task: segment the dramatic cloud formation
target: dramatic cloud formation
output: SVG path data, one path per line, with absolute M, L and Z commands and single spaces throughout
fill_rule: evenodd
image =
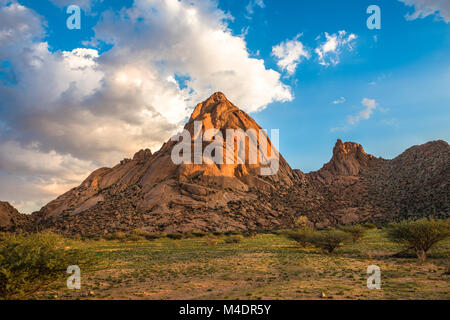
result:
M 414 13 L 405 15 L 407 20 L 413 20 L 419 18 L 424 18 L 431 15 L 439 16 L 443 20 L 448 24 L 450 21 L 450 0 L 398 0 L 409 6 L 414 6 Z
M 294 74 L 298 64 L 300 63 L 303 58 L 308 59 L 310 58 L 310 53 L 298 39 L 302 36 L 299 33 L 295 38 L 291 40 L 287 40 L 277 45 L 272 48 L 272 55 L 276 57 L 278 61 L 277 64 L 282 70 L 287 72 L 290 75 Z
M 245 41 L 242 37 L 232 35 L 227 26 L 228 17 L 211 1 L 135 0 L 133 6 L 118 13 L 106 11 L 95 29 L 96 35 L 89 43 L 94 46 L 100 42 L 113 44 L 112 49 L 100 55 L 96 49 L 79 48 L 72 51 L 51 51 L 45 40 L 45 21 L 33 11 L 13 1 L 0 0 L 0 61 L 4 62 L 0 70 L 0 190 L 1 200 L 11 201 L 23 211 L 32 210 L 79 183 L 92 170 L 102 166 L 109 166 L 145 147 L 156 149 L 181 126 L 195 104 L 218 90 L 222 91 L 234 102 L 249 112 L 261 110 L 272 101 L 292 101 L 291 89 L 282 83 L 278 72 L 265 68 L 263 60 L 252 58 L 248 54 Z M 84 1 L 82 5 L 89 6 L 92 1 Z M 52 0 L 63 6 L 65 1 Z
M 333 65 L 337 65 L 339 62 L 339 56 L 343 49 L 353 50 L 353 43 L 357 36 L 352 33 L 347 36 L 347 32 L 343 30 L 337 33 L 329 35 L 326 31 L 325 34 L 325 41 L 316 48 L 315 52 L 318 56 L 320 64 L 326 66 Z M 318 40 L 322 37 L 317 37 Z
M 373 99 L 363 98 L 361 102 L 362 104 L 365 108 L 359 112 L 359 114 L 355 116 L 348 116 L 347 121 L 352 125 L 356 124 L 361 120 L 365 119 L 363 120 L 369 119 L 373 111 L 377 106 L 377 102 Z

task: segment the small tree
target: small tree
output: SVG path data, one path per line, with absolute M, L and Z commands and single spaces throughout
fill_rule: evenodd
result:
M 322 231 L 318 231 L 314 232 L 307 236 L 306 241 L 311 244 L 326 251 L 326 252 L 331 253 L 337 248 L 341 246 L 351 238 L 349 234 L 339 230 L 326 230 Z
M 358 225 L 348 225 L 346 226 L 341 226 L 340 229 L 341 230 L 347 233 L 351 236 L 353 243 L 357 242 L 357 241 L 362 239 L 367 229 L 364 228 Z
M 294 221 L 295 227 L 299 229 L 307 229 L 312 227 L 312 224 L 306 216 L 299 216 L 294 219 Z
M 295 241 L 301 245 L 299 246 L 306 246 L 308 243 L 307 238 L 312 234 L 313 230 L 309 229 L 301 229 L 303 230 L 291 231 L 287 231 L 284 233 L 288 239 L 294 240 Z
M 238 243 L 242 242 L 243 238 L 243 236 L 239 235 L 229 235 L 231 236 L 227 236 L 224 241 L 229 244 L 234 243 Z
M 31 235 L 12 235 L 8 236 L 0 242 L 0 299 L 21 298 L 37 290 L 42 286 L 46 284 L 67 276 L 66 270 L 69 265 L 77 265 L 83 268 L 91 268 L 97 260 L 89 253 L 83 250 L 66 249 L 66 240 L 60 236 L 52 234 L 33 234 Z
M 427 254 L 431 247 L 440 241 L 450 236 L 450 221 L 429 219 L 424 218 L 416 221 L 404 221 L 397 223 L 393 223 L 388 226 L 387 232 L 387 236 L 391 241 L 402 244 L 407 248 L 404 249 L 413 249 L 419 260 L 422 262 L 426 260 Z

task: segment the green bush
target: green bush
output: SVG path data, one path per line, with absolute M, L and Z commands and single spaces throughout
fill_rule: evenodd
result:
M 170 239 L 175 240 L 179 240 L 185 237 L 184 236 L 184 235 L 180 233 L 171 233 L 173 234 L 169 234 L 166 236 Z
M 226 231 L 224 234 L 227 236 L 236 235 L 240 235 L 241 233 L 241 232 L 233 230 L 228 230 L 230 231 Z
M 365 223 L 361 226 L 369 230 L 377 229 L 377 226 L 374 224 L 370 222 L 367 222 Z
M 349 234 L 339 230 L 334 230 L 332 229 L 330 230 L 317 231 L 313 232 L 306 237 L 306 242 L 311 244 L 316 247 L 320 248 L 326 252 L 331 253 L 337 248 L 341 246 L 345 243 L 351 239 Z
M 277 230 L 272 230 L 271 233 L 277 235 L 283 236 L 287 236 L 288 233 L 294 231 L 291 229 L 275 229 Z
M 226 242 L 224 243 L 230 243 L 228 244 L 235 243 L 240 243 L 243 239 L 244 238 L 240 235 L 229 235 L 231 236 L 227 236 L 224 241 Z
M 140 236 L 143 237 L 147 234 L 146 233 L 144 230 L 138 229 L 134 229 L 130 231 L 129 234 L 134 235 Z
M 219 244 L 219 240 L 218 240 L 214 238 L 207 238 L 204 243 L 205 245 L 210 246 L 215 246 Z
M 214 231 L 213 234 L 215 236 L 222 236 L 225 234 L 223 232 L 219 231 Z
M 0 243 L 0 298 L 7 299 L 20 299 L 37 290 L 43 285 L 68 276 L 66 272 L 69 265 L 77 265 L 85 270 L 90 268 L 94 265 L 96 260 L 85 251 L 72 249 L 67 246 L 67 240 L 58 235 L 48 234 L 16 235 L 11 235 L 4 237 Z
M 5 232 L 0 232 L 0 242 L 6 240 L 10 234 L 9 234 Z
M 413 250 L 421 262 L 426 261 L 427 253 L 431 248 L 431 247 L 440 241 L 445 239 L 450 236 L 450 220 L 439 220 L 423 218 L 415 221 L 407 220 L 397 223 L 391 223 L 387 229 L 387 237 L 392 241 L 400 244 L 404 246 L 406 250 Z
M 193 237 L 202 238 L 206 236 L 207 234 L 208 233 L 197 231 L 192 231 L 191 233 Z
M 126 239 L 132 241 L 138 241 L 145 240 L 145 237 L 141 235 L 133 233 L 131 233 L 127 235 Z
M 164 237 L 162 234 L 149 233 L 145 233 L 145 235 L 144 236 L 146 240 L 154 240 Z
M 354 243 L 362 239 L 367 230 L 368 229 L 361 227 L 363 226 L 355 225 L 347 225 L 345 226 L 341 226 L 339 229 L 347 233 L 351 236 L 352 240 Z
M 308 244 L 308 238 L 313 232 L 313 230 L 309 229 L 302 229 L 304 230 L 301 230 L 293 231 L 294 230 L 284 231 L 284 233 L 283 233 L 287 238 L 295 241 L 304 247 L 305 246 Z
M 80 239 L 83 241 L 99 241 L 101 238 L 101 236 L 96 234 L 88 234 L 81 236 L 80 234 Z M 74 240 L 76 240 L 75 237 Z
M 135 230 L 131 230 L 127 236 L 126 235 L 127 240 L 134 241 L 140 241 L 146 239 L 146 237 L 145 237 L 147 233 L 145 231 L 138 229 L 133 229 Z
M 116 232 L 109 234 L 105 234 L 103 237 L 104 239 L 109 240 L 125 240 L 127 236 L 124 232 Z
M 246 231 L 245 233 L 244 231 L 242 235 L 247 238 L 253 238 L 257 235 L 256 231 Z

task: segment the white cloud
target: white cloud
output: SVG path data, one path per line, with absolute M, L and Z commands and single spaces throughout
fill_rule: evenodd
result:
M 263 8 L 265 7 L 263 0 L 250 0 L 246 7 L 246 10 L 247 14 L 251 15 L 253 14 L 256 7 Z
M 363 98 L 361 102 L 362 104 L 365 108 L 359 112 L 359 114 L 355 116 L 348 116 L 347 121 L 352 125 L 356 124 L 361 120 L 365 120 L 369 119 L 374 110 L 376 109 L 377 105 L 376 101 L 373 99 Z
M 339 64 L 339 56 L 343 49 L 353 50 L 353 41 L 358 37 L 355 34 L 351 33 L 347 35 L 346 31 L 342 30 L 337 33 L 329 35 L 326 31 L 325 34 L 325 40 L 315 49 L 315 53 L 318 55 L 319 63 L 324 66 L 335 65 Z M 320 37 L 317 38 L 320 39 Z
M 345 97 L 341 97 L 336 100 L 331 103 L 335 104 L 340 104 L 345 102 L 346 101 Z
M 115 45 L 111 50 L 100 55 L 97 50 L 90 48 L 79 48 L 72 51 L 51 51 L 45 40 L 45 22 L 34 11 L 11 1 L 0 0 L 0 60 L 9 62 L 13 85 L 0 82 L 0 199 L 14 202 L 26 210 L 35 207 L 78 184 L 95 168 L 114 165 L 121 159 L 145 147 L 156 149 L 180 127 L 195 105 L 215 91 L 222 91 L 236 104 L 249 112 L 261 110 L 271 102 L 292 100 L 291 88 L 282 83 L 278 72 L 266 68 L 263 60 L 249 56 L 244 38 L 232 35 L 227 26 L 228 17 L 212 1 L 136 0 L 131 8 L 122 10 L 120 15 L 106 11 L 101 21 L 95 28 L 96 36 L 91 42 L 105 41 Z M 178 76 L 187 79 L 183 85 L 177 81 Z
M 262 110 L 272 101 L 288 101 L 292 99 L 290 88 L 282 83 L 278 72 L 265 68 L 263 60 L 250 57 L 243 36 L 233 36 L 227 26 L 229 17 L 215 7 L 212 1 L 199 1 L 189 2 L 170 0 L 163 1 L 151 0 L 138 0 L 133 7 L 123 12 L 121 17 L 107 12 L 103 17 L 103 22 L 95 28 L 97 39 L 114 43 L 116 47 L 108 56 L 108 63 L 118 61 L 123 64 L 139 65 L 139 69 L 146 68 L 157 71 L 165 78 L 169 75 L 177 74 L 188 76 L 190 80 L 186 84 L 195 92 L 188 97 L 191 104 L 205 98 L 213 91 L 221 90 L 235 103 L 250 112 Z M 130 57 L 130 48 L 134 50 Z M 138 26 L 140 33 L 135 33 Z M 153 14 L 157 11 L 158 15 Z
M 450 0 L 398 0 L 409 6 L 414 6 L 414 12 L 405 16 L 407 20 L 413 20 L 419 18 L 424 18 L 431 15 L 434 15 L 439 17 L 447 23 L 450 22 Z
M 287 40 L 277 45 L 272 48 L 272 55 L 276 57 L 278 61 L 277 64 L 282 70 L 287 72 L 290 75 L 294 74 L 298 64 L 300 63 L 302 59 L 310 59 L 310 54 L 307 48 L 298 40 L 301 35 L 302 34 L 298 34 L 295 38 L 291 40 Z
M 41 21 L 39 16 L 25 7 L 17 3 L 12 3 L 8 6 L 6 6 L 7 1 L 0 2 L 0 58 L 4 59 L 11 51 L 5 51 L 9 48 L 13 48 L 21 42 L 28 42 L 39 36 L 44 32 Z

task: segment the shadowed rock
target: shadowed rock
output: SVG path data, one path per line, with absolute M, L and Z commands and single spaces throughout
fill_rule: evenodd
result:
M 112 168 L 102 168 L 95 171 L 77 187 L 62 195 L 25 220 L 12 224 L 31 231 L 52 230 L 62 233 L 100 234 L 117 231 L 127 231 L 138 228 L 154 232 L 170 232 L 265 229 L 292 227 L 296 216 L 305 215 L 316 227 L 368 221 L 384 221 L 423 216 L 449 217 L 450 146 L 444 141 L 436 141 L 413 147 L 391 161 L 369 155 L 358 143 L 337 141 L 330 161 L 317 171 L 306 174 L 298 170 L 292 170 L 283 157 L 279 154 L 279 170 L 273 175 L 261 176 L 261 168 L 266 166 L 259 156 L 256 162 L 248 162 L 252 150 L 257 150 L 264 143 L 270 148 L 272 141 L 265 141 L 251 140 L 245 145 L 244 156 L 233 154 L 233 163 L 175 164 L 170 157 L 177 141 L 168 140 L 155 154 L 148 149 L 137 152 L 132 159 L 125 159 Z M 195 141 L 195 120 L 200 122 L 203 134 L 207 129 L 218 129 L 224 138 L 227 129 L 254 130 L 258 132 L 261 128 L 251 117 L 227 100 L 224 94 L 217 92 L 196 107 L 185 127 L 192 137 L 188 144 L 193 150 Z M 205 151 L 215 140 L 201 142 L 201 152 Z M 10 223 L 10 215 L 2 214 L 2 223 Z M 221 150 L 224 160 L 230 156 L 225 146 Z

